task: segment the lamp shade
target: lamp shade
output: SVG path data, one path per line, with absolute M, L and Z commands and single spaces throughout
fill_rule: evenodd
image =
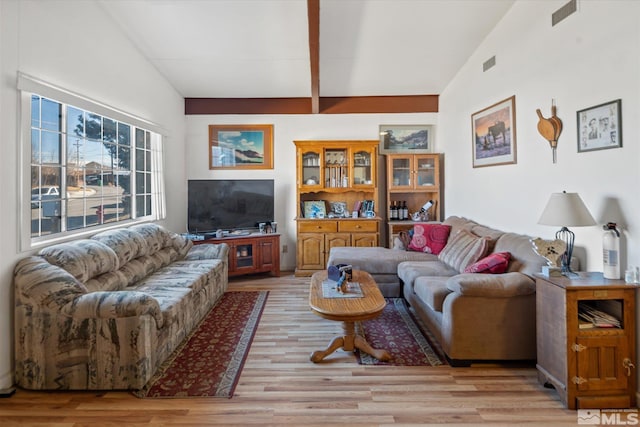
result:
M 578 193 L 571 193 L 564 192 L 560 193 L 552 193 L 550 198 L 537 224 L 567 227 L 576 226 L 588 226 L 595 225 L 596 222 L 581 199 Z

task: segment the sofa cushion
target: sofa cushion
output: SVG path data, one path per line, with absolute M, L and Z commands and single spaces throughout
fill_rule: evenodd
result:
M 537 254 L 534 248 L 529 236 L 509 232 L 503 234 L 496 242 L 494 249 L 495 252 L 509 251 L 511 255 L 511 259 L 509 264 L 508 271 L 513 272 L 517 271 L 531 276 L 535 273 L 540 272 L 543 266 L 546 265 L 546 259 Z
M 508 268 L 510 257 L 510 252 L 495 252 L 481 259 L 480 260 L 464 269 L 464 273 L 489 273 L 498 274 L 506 272 Z
M 117 229 L 113 230 L 109 230 L 96 234 L 90 238 L 94 240 L 99 241 L 114 250 L 119 259 L 119 265 L 124 265 L 131 260 L 148 253 L 148 247 L 145 238 L 140 234 L 129 229 Z
M 415 280 L 413 289 L 416 295 L 427 305 L 433 310 L 438 312 L 442 312 L 443 303 L 447 295 L 449 295 L 452 291 L 446 287 L 449 277 L 432 277 L 422 276 L 424 277 L 419 277 Z
M 194 314 L 184 307 L 195 307 L 191 301 L 200 292 L 206 287 L 211 268 L 219 264 L 219 260 L 207 260 L 207 262 L 203 261 L 168 266 L 155 272 L 138 282 L 132 289 L 152 295 L 158 302 L 166 325 L 178 321 L 184 324 L 189 316 Z
M 59 244 L 44 248 L 38 253 L 51 264 L 61 267 L 83 283 L 92 278 L 101 274 L 118 269 L 119 264 L 118 257 L 112 249 L 100 242 L 88 239 L 80 240 Z
M 484 274 L 470 274 L 464 273 L 450 277 L 447 281 L 447 288 L 452 291 L 466 296 L 481 297 L 510 298 L 515 296 L 530 295 L 535 293 L 535 280 L 527 275 L 517 272 L 510 272 L 498 275 Z
M 446 245 L 451 230 L 451 226 L 446 224 L 416 224 L 413 229 L 413 235 L 407 249 L 415 251 L 435 254 L 438 255 Z
M 177 233 L 171 233 L 172 247 L 176 250 L 177 254 L 177 259 L 183 259 L 189 252 L 194 245 L 192 241 L 181 235 Z
M 334 247 L 331 248 L 327 266 L 341 264 L 351 264 L 354 269 L 360 269 L 366 271 L 371 274 L 397 274 L 398 264 L 404 261 L 432 261 L 437 260 L 437 256 L 430 254 L 392 249 L 379 247 Z
M 85 282 L 85 286 L 88 292 L 107 291 L 116 291 L 124 289 L 128 284 L 128 280 L 124 273 L 120 270 L 116 270 L 99 275 Z
M 172 244 L 172 236 L 168 231 L 156 224 L 152 223 L 147 223 L 143 224 L 140 224 L 129 227 L 130 230 L 140 233 L 147 242 L 149 249 L 148 253 L 152 253 Z
M 483 257 L 487 252 L 490 240 L 489 237 L 479 237 L 466 230 L 462 229 L 452 237 L 443 249 L 438 256 L 439 260 L 460 272 Z
M 416 279 L 423 276 L 430 277 L 449 277 L 457 274 L 459 272 L 440 261 L 436 260 L 430 261 L 406 261 L 399 263 L 397 270 L 397 274 L 404 284 L 405 284 L 412 288 Z

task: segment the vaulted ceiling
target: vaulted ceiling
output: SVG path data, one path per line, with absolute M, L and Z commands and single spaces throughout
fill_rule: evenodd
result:
M 105 11 L 112 16 L 135 46 L 185 98 L 228 99 L 303 99 L 318 103 L 322 98 L 436 96 L 442 92 L 468 58 L 513 4 L 513 0 L 128 0 L 124 1 L 98 0 Z

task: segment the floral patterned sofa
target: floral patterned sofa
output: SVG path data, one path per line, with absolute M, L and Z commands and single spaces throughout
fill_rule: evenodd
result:
M 14 269 L 15 301 L 15 372 L 17 385 L 27 389 L 141 389 L 160 365 L 176 348 L 226 291 L 228 284 L 228 246 L 208 244 L 193 246 L 192 242 L 155 224 L 142 224 L 123 229 L 104 231 L 90 238 L 59 244 L 42 249 L 37 256 L 30 256 L 19 261 Z

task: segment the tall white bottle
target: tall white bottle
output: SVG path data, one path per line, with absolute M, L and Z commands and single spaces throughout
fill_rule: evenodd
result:
M 615 223 L 610 222 L 602 227 L 605 231 L 603 237 L 603 276 L 607 279 L 621 279 L 620 266 L 620 234 Z

